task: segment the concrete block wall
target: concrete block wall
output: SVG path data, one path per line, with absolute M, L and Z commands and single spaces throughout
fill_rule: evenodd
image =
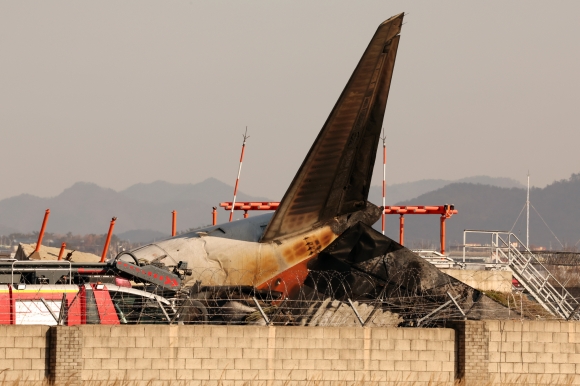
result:
M 0 325 L 0 379 L 8 381 L 16 380 L 27 381 L 40 381 L 45 380 L 48 374 L 47 370 L 48 368 L 47 362 L 49 355 L 48 351 L 47 336 L 49 330 L 49 326 L 24 326 Z
M 511 292 L 512 288 L 512 271 L 471 270 L 449 269 L 442 269 L 443 272 L 472 287 L 484 291 L 488 291 Z
M 580 384 L 580 322 L 550 321 L 485 321 L 479 323 L 483 324 L 489 335 L 488 348 L 489 355 L 488 370 L 491 380 L 495 382 L 508 382 L 518 378 L 525 378 L 529 383 L 548 384 Z
M 260 384 L 306 384 L 313 379 L 329 385 L 341 381 L 371 380 L 378 385 L 396 381 L 412 381 L 419 385 L 435 381 L 453 385 L 455 373 L 455 332 L 449 329 L 295 327 L 211 326 L 83 326 L 83 380 L 123 379 L 141 381 L 195 380 L 190 384 L 210 384 L 235 385 L 250 381 Z
M 452 329 L 301 327 L 207 326 L 78 326 L 74 327 L 22 326 L 0 326 L 0 379 L 38 381 L 51 379 L 55 384 L 80 384 L 86 380 L 106 381 L 117 379 L 135 380 L 145 384 L 169 384 L 173 381 L 186 380 L 192 385 L 238 385 L 248 381 L 257 384 L 307 384 L 308 380 L 317 380 L 319 385 L 364 380 L 379 384 L 395 381 L 409 381 L 426 384 L 433 380 L 452 385 L 454 378 L 463 378 L 467 386 L 489 381 L 495 384 L 524 380 L 531 384 L 580 384 L 580 323 L 559 321 L 467 321 L 454 323 Z

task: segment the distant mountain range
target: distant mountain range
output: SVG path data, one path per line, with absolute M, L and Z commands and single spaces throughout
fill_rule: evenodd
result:
M 5 199 L 0 201 L 0 234 L 9 234 L 17 231 L 22 232 L 38 231 L 42 222 L 45 209 L 51 210 L 47 231 L 58 233 L 88 234 L 92 233 L 101 234 L 107 232 L 110 220 L 114 215 L 118 218 L 115 228 L 115 233 L 118 237 L 136 242 L 142 242 L 171 235 L 171 213 L 173 209 L 178 212 L 177 223 L 179 231 L 211 224 L 212 214 L 212 207 L 223 201 L 231 201 L 234 188 L 212 177 L 197 184 L 175 184 L 159 181 L 148 184 L 137 184 L 119 192 L 90 183 L 78 182 L 54 198 L 41 198 L 25 194 Z M 251 196 L 239 191 L 238 201 L 262 201 L 267 199 L 261 197 Z M 227 213 L 219 207 L 218 220 L 225 221 Z
M 462 244 L 463 230 L 468 229 L 513 231 L 524 243 L 526 238 L 525 210 L 526 192 L 524 188 L 511 188 L 469 183 L 454 183 L 424 194 L 414 199 L 400 202 L 404 205 L 429 205 L 454 204 L 459 212 L 447 221 L 447 244 Z M 580 246 L 580 174 L 574 174 L 567 180 L 557 181 L 543 188 L 532 188 L 530 192 L 530 245 L 556 249 L 562 249 L 561 243 L 566 247 Z M 430 242 L 438 246 L 439 228 L 439 216 L 416 216 L 410 215 L 405 217 L 405 238 L 409 246 Z M 387 234 L 396 240 L 398 239 L 398 216 L 387 216 Z M 467 240 L 489 242 L 489 237 L 485 240 L 476 240 L 472 238 Z
M 134 242 L 144 242 L 169 236 L 171 227 L 171 210 L 177 210 L 178 232 L 210 224 L 212 207 L 224 201 L 231 201 L 233 187 L 213 178 L 194 184 L 176 184 L 160 181 L 137 184 L 119 192 L 80 181 L 53 198 L 42 198 L 24 194 L 0 201 L 0 234 L 39 231 L 45 209 L 50 208 L 51 213 L 47 231 L 56 233 L 101 234 L 106 233 L 111 217 L 118 217 L 114 233 L 119 237 Z M 434 179 L 387 186 L 387 204 L 439 205 L 447 203 L 454 203 L 460 212 L 448 222 L 449 243 L 460 240 L 463 228 L 510 229 L 525 202 L 525 188 L 513 179 L 478 176 L 455 181 Z M 543 189 L 533 188 L 531 194 L 531 202 L 562 242 L 575 243 L 580 237 L 580 204 L 580 184 L 576 175 L 569 180 L 557 182 Z M 438 239 L 438 216 L 406 216 L 406 244 L 427 241 L 435 243 Z M 532 242 L 548 246 L 550 241 L 557 242 L 532 208 L 531 216 Z M 387 229 L 390 236 L 397 239 L 398 220 L 393 216 L 388 218 Z M 376 204 L 381 205 L 381 186 L 372 186 L 369 199 Z M 258 197 L 239 192 L 238 201 L 268 201 L 272 198 Z M 225 210 L 218 208 L 218 222 L 226 221 L 228 216 Z M 514 231 L 525 231 L 525 227 L 515 226 Z M 242 213 L 237 211 L 237 217 L 241 219 Z
M 482 176 L 475 176 L 456 180 L 430 179 L 426 179 L 413 182 L 389 185 L 387 179 L 386 205 L 395 205 L 403 201 L 413 199 L 431 191 L 436 190 L 453 183 L 469 183 L 496 186 L 506 188 L 522 188 L 526 187 L 516 180 L 510 178 Z M 382 186 L 372 186 L 369 195 L 369 201 L 382 206 Z

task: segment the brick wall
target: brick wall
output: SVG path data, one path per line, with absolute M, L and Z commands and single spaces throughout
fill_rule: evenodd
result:
M 477 383 L 483 383 L 489 381 L 489 374 L 488 363 L 489 355 L 488 350 L 489 332 L 485 329 L 485 324 L 477 321 L 465 321 L 452 324 L 456 332 L 456 357 L 457 363 L 456 378 L 465 380 L 466 384 Z
M 285 327 L 225 326 L 93 326 L 65 327 L 29 326 L 0 326 L 0 379 L 37 381 L 51 378 L 56 383 L 80 384 L 83 380 L 102 380 L 121 379 L 142 381 L 157 380 L 158 384 L 179 380 L 195 380 L 191 384 L 213 385 L 221 379 L 223 386 L 237 384 L 233 381 L 254 381 L 258 384 L 276 384 L 275 380 L 291 380 L 295 385 L 306 384 L 308 380 L 322 380 L 321 384 L 332 384 L 338 381 L 410 381 L 426 384 L 431 380 L 451 384 L 454 378 L 464 378 L 467 385 L 516 381 L 522 376 L 528 383 L 547 384 L 580 384 L 580 323 L 551 321 L 467 321 L 453 323 L 453 329 Z
M 47 335 L 49 330 L 49 326 L 12 326 L 0 325 L 0 379 L 9 381 L 18 379 L 24 381 L 35 381 L 44 380 L 48 374 L 47 369 L 48 352 Z
M 83 349 L 82 328 L 77 326 L 73 327 L 57 326 L 50 329 L 49 340 L 50 344 L 49 353 L 50 380 L 56 384 L 61 383 L 58 381 L 66 380 L 67 386 L 76 386 L 81 384 L 81 375 L 83 366 L 82 353 Z
M 489 332 L 489 357 L 488 368 L 491 379 L 497 382 L 502 381 L 507 382 L 519 378 L 526 378 L 529 383 L 550 384 L 580 384 L 580 322 L 552 321 L 484 321 L 485 327 Z
M 453 384 L 455 362 L 454 331 L 450 329 L 291 327 L 201 326 L 83 326 L 83 380 L 102 380 L 114 378 L 132 380 L 183 380 L 218 381 L 225 385 L 233 384 L 237 381 L 256 381 L 261 384 L 284 384 L 288 379 L 294 384 L 306 384 L 308 380 L 319 380 L 323 384 L 332 384 L 338 381 L 411 381 L 426 385 L 431 379 Z

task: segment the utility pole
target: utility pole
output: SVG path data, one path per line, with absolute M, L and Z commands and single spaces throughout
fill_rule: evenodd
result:
M 526 248 L 529 249 L 529 212 L 530 202 L 529 198 L 530 186 L 530 179 L 529 172 L 528 170 L 527 183 L 527 199 L 526 203 L 527 211 L 527 217 L 526 244 Z

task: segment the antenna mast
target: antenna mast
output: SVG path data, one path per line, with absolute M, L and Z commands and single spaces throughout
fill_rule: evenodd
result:
M 527 198 L 526 202 L 527 212 L 527 219 L 526 238 L 526 248 L 530 249 L 529 248 L 529 212 L 530 202 L 529 198 L 530 186 L 530 179 L 529 172 L 528 170 L 527 183 Z
M 247 135 L 247 125 L 246 128 L 244 135 L 243 133 L 243 139 L 244 137 L 242 148 L 240 160 L 238 173 L 235 185 L 233 199 L 231 210 L 229 218 L 229 222 L 231 222 L 233 218 L 233 214 L 235 206 L 237 192 L 239 184 L 240 174 L 241 174 L 242 164 L 245 150 L 246 140 L 250 137 L 248 136 Z
M 384 126 L 383 129 L 383 136 L 381 137 L 383 144 L 383 170 L 382 193 L 382 204 L 383 208 L 382 215 L 382 233 L 384 236 L 385 232 L 385 220 L 386 214 L 385 216 L 386 196 L 386 138 L 384 132 Z

